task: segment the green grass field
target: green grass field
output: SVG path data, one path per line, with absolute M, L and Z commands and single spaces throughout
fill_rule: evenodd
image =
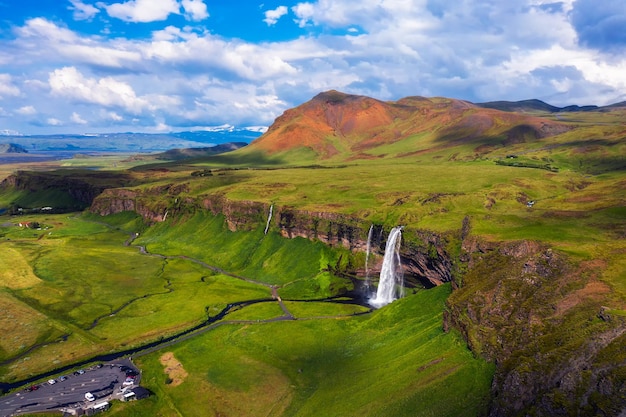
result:
M 623 112 L 560 114 L 558 120 L 576 127 L 545 139 L 526 136 L 505 146 L 505 136 L 459 139 L 463 132 L 452 132 L 446 143 L 443 131 L 416 134 L 355 153 L 337 137 L 327 138 L 339 153 L 321 160 L 312 148 L 298 147 L 269 155 L 250 148 L 205 159 L 143 164 L 125 161 L 124 171 L 101 159 L 107 171 L 88 170 L 95 161 L 65 161 L 66 169 L 53 172 L 47 182 L 32 173 L 33 191 L 0 190 L 0 207 L 77 207 L 68 187 L 61 192 L 50 185 L 66 178 L 88 179 L 93 186 L 122 187 L 146 212 L 173 213 L 165 221 L 148 224 L 134 213 L 124 212 L 103 217 L 91 213 L 0 215 L 0 330 L 5 336 L 0 341 L 0 380 L 9 382 L 105 353 L 140 345 L 195 326 L 235 302 L 263 300 L 234 309 L 219 326 L 167 348 L 137 358 L 146 384 L 157 396 L 132 404 L 114 404 L 111 416 L 205 416 L 431 416 L 484 415 L 488 408 L 495 365 L 471 354 L 458 331 L 442 332 L 444 307 L 469 306 L 474 310 L 457 312 L 472 327 L 466 332 L 476 354 L 498 348 L 498 335 L 514 339 L 522 329 L 542 335 L 505 365 L 527 371 L 541 362 L 532 355 L 540 353 L 548 367 L 567 357 L 626 316 L 626 170 Z M 216 215 L 200 208 L 209 197 L 312 213 L 333 213 L 356 219 L 365 231 L 371 222 L 388 229 L 404 224 L 406 241 L 420 244 L 419 232 L 438 233 L 463 288 L 452 295 L 449 283 L 431 290 L 420 290 L 368 315 L 366 307 L 318 301 L 351 288 L 352 282 L 333 274 L 347 264 L 362 265 L 365 254 L 303 238 L 284 239 L 275 220 L 265 235 L 265 215 L 247 219 L 245 230 L 231 231 L 226 224 L 227 213 Z M 554 282 L 508 276 L 510 258 L 486 257 L 499 265 L 482 264 L 463 276 L 459 233 L 467 218 L 469 237 L 495 246 L 523 240 L 541 243 L 557 253 L 571 273 Z M 488 305 L 528 314 L 529 322 L 508 321 L 494 313 L 480 325 L 470 315 L 478 315 L 496 292 L 505 299 Z M 614 343 L 599 351 L 595 363 L 604 366 L 623 356 Z M 172 353 L 185 373 L 168 374 L 161 360 Z M 295 320 L 279 320 L 286 314 L 272 296 L 272 285 Z M 36 229 L 17 227 L 18 222 L 39 223 Z M 600 307 L 613 317 L 609 323 L 599 316 Z
M 442 306 L 450 290 L 448 285 L 435 290 L 419 292 L 385 309 L 366 316 L 354 316 L 367 310 L 353 305 L 307 302 L 285 302 L 297 321 L 265 322 L 284 314 L 275 301 L 255 304 L 236 310 L 225 319 L 233 322 L 139 359 L 147 386 L 158 394 L 155 398 L 133 404 L 114 404 L 111 415 L 205 415 L 209 410 L 230 415 L 413 415 L 457 415 L 462 409 L 478 415 L 487 407 L 493 366 L 473 357 L 458 334 L 442 332 Z M 200 213 L 177 225 L 160 225 L 143 231 L 135 243 L 145 245 L 153 255 L 143 254 L 136 247 L 123 244 L 138 225 L 134 217 L 120 215 L 94 220 L 94 216 L 34 216 L 27 219 L 39 222 L 43 230 L 29 230 L 6 224 L 2 228 L 5 258 L 20 258 L 20 268 L 2 274 L 4 306 L 12 314 L 1 322 L 5 331 L 18 335 L 20 331 L 10 324 L 16 319 L 29 328 L 27 340 L 3 340 L 1 351 L 5 360 L 19 354 L 21 348 L 43 344 L 25 357 L 0 368 L 5 381 L 88 357 L 98 353 L 132 346 L 194 325 L 231 302 L 271 298 L 269 288 L 215 272 L 192 260 L 181 258 L 182 254 L 268 284 L 285 285 L 285 293 L 303 298 L 333 295 L 324 281 L 332 278 L 320 268 L 342 252 L 304 239 L 283 240 L 274 233 L 263 235 L 262 231 L 234 233 L 226 229 L 221 218 Z M 167 376 L 159 359 L 165 351 L 172 351 L 189 375 L 179 386 L 165 383 Z M 56 340 L 62 334 L 70 335 L 63 343 Z M 249 250 L 248 258 L 234 255 Z M 290 261 L 291 256 L 298 256 L 299 264 Z M 308 282 L 306 292 L 299 283 Z
M 488 405 L 489 387 L 493 366 L 472 357 L 458 333 L 443 333 L 441 326 L 442 305 L 449 292 L 449 286 L 444 286 L 434 290 L 418 293 L 365 317 L 337 319 L 324 319 L 240 325 L 226 325 L 202 336 L 167 349 L 172 352 L 189 374 L 180 385 L 174 386 L 162 383 L 168 378 L 159 359 L 166 351 L 160 351 L 138 359 L 145 383 L 157 394 L 156 398 L 114 411 L 111 415 L 127 416 L 152 414 L 173 415 L 317 416 L 322 415 L 361 416 L 437 416 L 480 415 Z

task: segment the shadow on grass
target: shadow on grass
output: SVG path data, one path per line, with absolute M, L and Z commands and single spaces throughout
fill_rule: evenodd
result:
M 175 161 L 147 164 L 135 167 L 130 170 L 140 172 L 154 170 L 163 170 L 178 171 L 188 169 L 190 165 L 200 164 L 207 165 L 213 165 L 216 167 L 247 168 L 279 167 L 286 166 L 289 162 L 279 157 L 270 157 L 265 153 L 257 151 L 253 152 L 240 152 L 235 151 L 226 153 L 198 158 L 186 159 L 183 161 Z

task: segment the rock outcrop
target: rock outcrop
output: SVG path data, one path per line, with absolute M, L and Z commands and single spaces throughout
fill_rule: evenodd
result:
M 269 214 L 270 204 L 256 201 L 241 200 L 237 201 L 231 200 L 220 194 L 204 195 L 194 198 L 178 195 L 185 192 L 185 185 L 174 185 L 141 190 L 120 188 L 104 190 L 93 202 L 89 210 L 102 216 L 127 211 L 134 211 L 149 223 L 164 221 L 169 216 L 177 216 L 201 210 L 208 210 L 214 215 L 223 215 L 227 226 L 231 231 L 240 230 L 253 230 L 265 225 Z M 371 224 L 355 217 L 339 213 L 301 210 L 286 206 L 275 206 L 273 210 L 273 225 L 284 238 L 303 238 L 322 241 L 328 245 L 342 247 L 355 252 L 366 252 L 368 235 Z M 433 286 L 451 281 L 451 261 L 444 248 L 443 238 L 435 234 L 417 230 L 405 230 L 408 237 L 402 245 L 401 253 L 402 263 L 408 281 Z M 384 252 L 388 232 L 380 225 L 373 225 L 374 231 L 370 245 L 372 253 L 378 255 L 378 264 L 373 261 L 372 272 L 379 270 Z
M 45 172 L 19 171 L 4 179 L 0 184 L 0 188 L 8 188 L 20 191 L 27 191 L 34 195 L 41 192 L 53 191 L 53 195 L 58 197 L 48 197 L 49 203 L 56 211 L 71 210 L 82 210 L 90 206 L 96 197 L 106 189 L 126 185 L 131 181 L 123 174 L 111 174 L 100 172 L 90 172 L 82 171 L 78 172 L 58 171 Z M 19 201 L 15 204 L 19 206 Z
M 447 309 L 444 315 L 444 328 L 456 327 L 461 330 L 471 350 L 497 364 L 496 373 L 492 384 L 493 402 L 490 413 L 492 417 L 523 415 L 549 416 L 562 415 L 595 415 L 618 416 L 626 407 L 626 352 L 623 348 L 626 340 L 626 322 L 623 318 L 611 316 L 601 304 L 609 288 L 597 279 L 598 265 L 583 262 L 576 265 L 564 255 L 536 242 L 523 241 L 502 243 L 480 241 L 474 237 L 464 240 L 464 258 L 468 267 L 461 286 L 447 299 Z

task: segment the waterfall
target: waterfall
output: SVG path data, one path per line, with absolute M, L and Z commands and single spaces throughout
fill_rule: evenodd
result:
M 266 225 L 264 232 L 265 236 L 267 234 L 270 224 L 272 216 L 273 210 L 273 204 L 271 204 L 269 210 L 268 217 Z
M 369 229 L 366 247 L 365 271 L 366 283 L 365 281 L 366 287 L 369 287 L 370 283 L 369 268 L 369 258 L 371 250 L 371 243 L 373 231 L 373 227 L 374 225 L 372 224 Z
M 402 226 L 392 228 L 386 244 L 382 267 L 377 292 L 375 298 L 368 300 L 372 306 L 379 308 L 384 306 L 403 296 L 403 275 L 401 267 L 400 256 L 399 252 L 401 241 L 401 236 Z

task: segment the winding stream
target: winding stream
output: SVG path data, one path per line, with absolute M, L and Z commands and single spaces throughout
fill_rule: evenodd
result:
M 148 252 L 145 246 L 136 246 L 142 254 L 166 259 L 180 259 L 193 262 L 212 271 L 251 283 L 269 288 L 271 292 L 271 298 L 248 300 L 230 303 L 216 315 L 196 325 L 172 335 L 160 338 L 151 342 L 147 342 L 139 346 L 111 353 L 99 355 L 14 382 L 10 383 L 0 382 L 0 390 L 3 394 L 9 391 L 34 382 L 49 378 L 55 375 L 96 362 L 107 362 L 127 356 L 141 356 L 186 340 L 225 324 L 241 324 L 264 323 L 298 319 L 289 312 L 282 299 L 278 294 L 278 286 L 255 280 L 234 274 L 196 259 L 183 255 L 168 255 L 156 254 Z M 278 302 L 284 315 L 268 319 L 256 320 L 222 320 L 231 312 L 255 304 L 266 302 Z M 329 298 L 300 300 L 286 300 L 292 302 L 329 302 L 341 304 L 352 304 L 367 307 L 367 311 L 350 314 L 349 316 L 368 314 L 373 310 L 362 292 L 356 290 Z M 88 329 L 92 329 L 98 325 L 99 321 L 126 308 L 135 301 L 155 295 L 172 292 L 171 284 L 168 280 L 166 287 L 168 291 L 146 294 L 128 301 L 111 312 L 95 319 Z M 35 350 L 52 343 L 31 346 L 27 351 L 2 363 L 2 365 L 8 365 L 22 358 Z M 309 318 L 307 320 L 345 317 L 348 315 L 334 315 Z M 124 246 L 130 246 L 139 234 L 133 233 L 129 239 L 124 242 Z M 56 343 L 60 342 L 69 335 L 60 338 Z M 113 227 L 104 223 L 100 223 L 110 227 Z

